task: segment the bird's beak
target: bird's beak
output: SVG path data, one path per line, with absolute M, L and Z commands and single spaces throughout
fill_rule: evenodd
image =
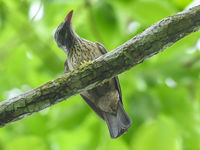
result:
M 68 26 L 71 22 L 72 17 L 73 13 L 73 10 L 71 10 L 67 15 L 65 19 L 66 24 L 68 24 Z

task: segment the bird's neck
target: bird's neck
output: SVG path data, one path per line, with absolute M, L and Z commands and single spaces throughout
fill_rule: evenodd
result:
M 80 38 L 76 33 L 72 25 L 69 26 L 72 26 L 69 28 L 71 29 L 67 31 L 66 44 L 67 51 L 69 52 L 72 48 L 75 42 Z

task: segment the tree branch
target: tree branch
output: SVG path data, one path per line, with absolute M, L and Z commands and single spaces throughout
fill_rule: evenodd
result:
M 185 36 L 200 29 L 200 5 L 193 8 L 185 11 L 184 11 L 173 16 L 168 17 L 158 22 L 150 27 L 140 34 L 125 43 L 114 50 L 98 58 L 92 62 L 89 62 L 77 70 L 73 70 L 72 72 L 65 74 L 52 81 L 48 82 L 41 86 L 24 93 L 18 96 L 4 101 L 0 103 L 0 127 L 12 122 L 18 120 L 52 105 L 62 101 L 74 95 L 95 87 L 103 81 L 107 80 L 123 72 L 140 63 L 170 46 Z

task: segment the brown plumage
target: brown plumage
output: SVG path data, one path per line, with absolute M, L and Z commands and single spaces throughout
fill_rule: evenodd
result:
M 81 93 L 81 95 L 88 105 L 104 120 L 105 120 L 109 129 L 111 138 L 116 138 L 123 134 L 131 125 L 131 121 L 123 108 L 121 91 L 118 79 L 117 77 L 111 79 L 107 82 L 99 86 L 85 92 Z M 85 62 L 93 60 L 98 57 L 106 53 L 107 52 L 103 45 L 99 43 L 94 43 L 80 37 L 76 34 L 72 26 L 71 20 L 73 12 L 72 10 L 66 17 L 64 21 L 60 24 L 55 33 L 55 40 L 59 48 L 60 48 L 67 54 L 68 58 L 65 63 L 65 72 L 68 72 L 79 67 L 79 66 Z

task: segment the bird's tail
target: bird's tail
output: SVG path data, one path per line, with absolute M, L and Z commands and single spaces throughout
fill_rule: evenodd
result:
M 110 113 L 104 112 L 103 116 L 105 121 L 106 121 L 107 125 L 108 126 L 111 138 L 116 138 L 120 136 L 125 132 L 128 130 L 132 123 L 131 119 L 129 117 L 126 113 L 120 101 L 119 103 L 117 113 L 116 115 Z

